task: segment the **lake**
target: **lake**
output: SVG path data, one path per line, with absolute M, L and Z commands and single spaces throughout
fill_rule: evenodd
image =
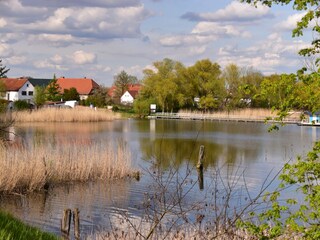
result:
M 213 200 L 209 196 L 218 177 L 231 185 L 235 192 L 242 194 L 248 193 L 254 195 L 258 193 L 267 178 L 271 180 L 287 161 L 294 161 L 297 155 L 306 155 L 320 135 L 320 128 L 289 125 L 282 127 L 280 131 L 268 132 L 268 125 L 261 123 L 204 121 L 170 120 L 140 120 L 128 119 L 98 123 L 54 123 L 12 126 L 10 137 L 13 141 L 20 142 L 27 145 L 40 142 L 61 143 L 68 141 L 77 141 L 83 143 L 83 147 L 88 147 L 87 142 L 97 141 L 118 144 L 124 144 L 130 149 L 133 167 L 141 170 L 141 177 L 139 181 L 133 179 L 116 181 L 80 183 L 52 187 L 47 193 L 35 193 L 25 196 L 2 196 L 0 200 L 0 207 L 7 210 L 24 221 L 48 231 L 59 234 L 62 213 L 65 208 L 79 208 L 81 220 L 81 234 L 88 234 L 95 233 L 105 229 L 110 229 L 118 225 L 123 214 L 134 221 L 139 221 L 145 210 L 144 205 L 151 192 L 157 192 L 155 185 L 164 179 L 168 182 L 167 188 L 168 192 L 175 192 L 177 185 L 190 193 L 183 198 L 183 205 L 187 207 L 196 202 L 208 202 Z M 202 144 L 205 148 L 205 154 L 203 176 L 196 169 L 199 149 Z M 278 182 L 272 182 L 270 188 L 275 187 Z M 240 199 L 231 202 L 236 206 Z M 165 173 L 158 179 L 158 172 Z M 183 184 L 179 185 L 182 180 Z

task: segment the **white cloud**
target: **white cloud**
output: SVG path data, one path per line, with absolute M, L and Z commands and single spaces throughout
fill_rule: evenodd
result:
M 35 35 L 30 35 L 30 37 L 28 39 L 30 43 L 34 43 L 37 42 L 55 47 L 65 47 L 70 45 L 74 43 L 79 43 L 79 40 L 78 40 L 71 35 L 69 34 L 39 34 Z
M 253 46 L 241 49 L 236 46 L 225 46 L 220 48 L 218 54 L 218 62 L 225 66 L 230 63 L 235 63 L 241 66 L 246 67 L 253 67 L 262 71 L 266 73 L 276 72 L 276 69 L 278 69 L 296 66 L 299 58 L 297 52 L 298 54 L 299 49 L 306 47 L 306 45 L 303 41 L 292 42 L 284 40 L 278 33 L 271 33 L 266 40 L 258 42 Z
M 3 57 L 8 57 L 12 55 L 13 54 L 13 50 L 9 45 L 2 43 L 0 43 L 0 56 Z
M 97 58 L 95 54 L 87 52 L 85 52 L 81 50 L 74 52 L 72 57 L 74 62 L 77 64 L 81 65 L 86 64 L 90 64 L 96 62 L 96 58 Z
M 290 31 L 297 27 L 297 22 L 301 20 L 302 18 L 306 13 L 307 12 L 301 12 L 303 13 L 299 13 L 288 16 L 288 18 L 284 21 L 280 22 L 278 26 L 275 28 L 281 31 L 286 30 L 290 30 Z
M 7 21 L 3 18 L 0 18 L 0 28 L 2 28 L 7 25 Z
M 57 54 L 54 55 L 54 56 L 50 58 L 51 61 L 56 64 L 62 64 L 63 60 L 63 57 L 61 55 Z
M 10 65 L 19 65 L 27 62 L 27 58 L 24 56 L 13 56 L 7 59 L 7 60 Z
M 32 33 L 34 32 L 38 34 L 52 34 L 59 35 L 63 34 L 69 36 L 87 38 L 111 38 L 140 37 L 140 24 L 145 18 L 149 16 L 149 12 L 145 10 L 143 4 L 135 7 L 119 8 L 114 8 L 110 9 L 106 8 L 90 7 L 76 8 L 78 7 L 70 8 L 59 8 L 54 11 L 53 15 L 44 20 L 34 22 L 27 25 L 16 23 L 16 27 L 26 29 Z
M 231 22 L 253 21 L 258 20 L 264 18 L 268 18 L 272 17 L 270 10 L 267 6 L 262 6 L 264 5 L 259 4 L 255 7 L 251 5 L 241 3 L 237 1 L 233 1 L 223 9 L 214 12 L 202 13 L 199 14 L 195 13 L 187 13 L 181 17 L 194 21 L 209 21 L 218 22 L 233 21 Z
M 232 25 L 223 25 L 213 22 L 199 22 L 192 31 L 192 33 L 199 34 L 211 35 L 223 37 L 233 36 L 242 37 L 247 37 L 251 35 L 249 32 L 245 31 L 238 27 L 236 27 Z

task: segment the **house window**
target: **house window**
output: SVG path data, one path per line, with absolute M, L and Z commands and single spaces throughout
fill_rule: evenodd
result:
M 28 94 L 29 96 L 33 96 L 33 91 L 29 91 Z
M 27 92 L 26 91 L 22 91 L 22 95 L 25 96 L 27 95 Z
M 27 87 L 29 87 L 29 84 L 27 84 Z

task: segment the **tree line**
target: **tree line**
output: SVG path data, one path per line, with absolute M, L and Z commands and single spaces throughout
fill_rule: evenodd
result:
M 185 109 L 205 111 L 229 110 L 247 107 L 256 108 L 265 108 L 283 110 L 291 108 L 308 111 L 315 111 L 320 109 L 320 102 L 314 101 L 320 94 L 320 85 L 318 73 L 307 74 L 303 73 L 297 74 L 274 74 L 269 76 L 265 76 L 260 72 L 252 68 L 242 68 L 233 63 L 228 65 L 223 70 L 218 63 L 213 62 L 208 59 L 199 60 L 194 65 L 187 67 L 180 62 L 169 59 L 164 59 L 153 64 L 154 70 L 148 69 L 144 71 L 144 77 L 141 82 L 142 88 L 134 104 L 135 111 L 142 115 L 149 112 L 149 105 L 153 103 L 157 105 L 158 111 L 171 112 L 177 111 L 181 109 Z

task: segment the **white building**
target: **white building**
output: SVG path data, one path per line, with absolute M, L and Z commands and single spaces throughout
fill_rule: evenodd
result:
M 3 98 L 9 101 L 25 100 L 26 101 L 30 103 L 33 99 L 34 90 L 34 86 L 30 83 L 28 79 L 24 78 L 4 78 L 0 79 L 0 84 L 3 84 L 5 88 L 5 93 L 3 93 Z

